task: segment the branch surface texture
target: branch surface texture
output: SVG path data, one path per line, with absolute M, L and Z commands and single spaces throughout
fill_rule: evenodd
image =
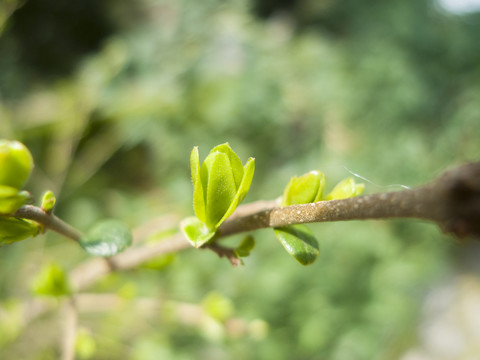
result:
M 469 236 L 480 238 L 480 162 L 463 165 L 446 172 L 439 178 L 424 186 L 409 190 L 368 195 L 339 200 L 334 200 L 284 207 L 275 207 L 242 216 L 233 216 L 224 223 L 219 229 L 219 237 L 231 235 L 236 233 L 270 227 L 278 227 L 295 224 L 352 220 L 398 218 L 416 218 L 435 222 L 446 232 L 452 233 L 461 238 Z

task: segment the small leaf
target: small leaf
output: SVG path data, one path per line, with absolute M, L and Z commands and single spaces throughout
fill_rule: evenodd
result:
M 107 257 L 112 256 L 123 251 L 132 244 L 132 236 L 131 232 L 123 222 L 111 219 L 113 220 L 105 220 L 99 223 L 90 230 L 87 235 L 82 237 L 79 242 L 82 247 L 91 255 Z
M 238 189 L 240 185 L 243 178 L 244 173 L 244 169 L 241 161 L 237 154 L 233 150 L 228 143 L 227 143 L 216 146 L 212 149 L 210 153 L 218 151 L 219 152 L 226 154 L 229 160 L 231 170 L 232 170 L 235 182 L 236 188 Z
M 250 188 L 252 181 L 254 173 L 255 167 L 255 159 L 250 157 L 244 167 L 244 175 L 241 183 L 234 198 L 231 203 L 228 209 L 220 220 L 216 225 L 217 228 L 234 212 L 237 207 L 243 200 L 247 194 Z
M 38 224 L 32 221 L 24 219 L 12 217 L 8 217 L 0 216 L 0 246 L 6 245 L 15 242 L 23 240 L 29 237 L 38 235 L 40 228 Z
M 318 243 L 312 232 L 304 225 L 293 225 L 289 226 L 274 228 L 274 232 L 277 238 L 281 243 L 289 254 L 293 256 L 297 261 L 303 265 L 307 265 L 313 263 L 319 254 L 319 248 Z
M 16 188 L 9 186 L 4 185 L 0 185 L 0 214 L 12 214 L 16 212 L 20 207 L 26 204 L 31 201 L 31 196 L 29 192 L 25 191 L 20 191 Z
M 0 139 L 0 185 L 5 185 L 20 189 L 28 179 L 32 170 L 34 165 L 32 156 L 29 150 L 21 142 L 4 139 Z
M 215 228 L 230 206 L 237 193 L 237 189 L 235 184 L 235 180 L 228 156 L 225 153 L 216 151 L 208 155 L 201 167 L 200 171 L 203 185 L 206 190 L 206 224 L 211 228 Z
M 49 264 L 42 270 L 36 279 L 33 285 L 33 290 L 35 294 L 41 295 L 59 297 L 59 296 L 68 295 L 71 293 L 71 288 L 68 282 L 67 276 L 64 271 L 59 265 L 55 264 Z
M 181 220 L 180 227 L 182 232 L 190 243 L 195 247 L 198 248 L 200 247 L 212 239 L 215 234 L 215 231 L 206 226 L 206 224 L 201 221 L 196 217 L 189 217 Z
M 358 196 L 363 192 L 364 188 L 364 184 L 356 184 L 354 179 L 350 177 L 345 179 L 338 183 L 330 193 L 326 196 L 326 200 L 330 200 L 343 199 Z
M 253 236 L 251 235 L 247 235 L 242 241 L 240 245 L 235 249 L 235 252 L 238 257 L 247 257 L 249 256 L 251 251 L 254 247 L 255 245 L 255 241 Z
M 42 200 L 41 207 L 44 211 L 50 213 L 53 209 L 55 205 L 56 201 L 55 195 L 54 195 L 52 191 L 46 191 L 43 196 Z
M 193 203 L 194 211 L 196 215 L 202 222 L 206 223 L 206 213 L 205 194 L 200 174 L 200 167 L 198 147 L 194 147 L 191 153 L 190 160 L 193 188 L 194 188 L 193 195 Z
M 312 171 L 299 177 L 292 177 L 284 191 L 282 206 L 285 206 L 310 203 L 319 201 L 322 199 L 325 185 L 325 175 L 318 171 Z
M 190 162 L 194 192 L 193 197 L 194 210 L 198 219 L 208 227 L 208 232 L 201 229 L 189 231 L 188 238 L 198 245 L 195 239 L 199 239 L 207 233 L 210 238 L 214 231 L 219 227 L 224 220 L 232 214 L 238 205 L 245 197 L 250 187 L 254 171 L 254 159 L 250 158 L 244 166 L 242 166 L 241 160 L 231 148 L 229 144 L 225 143 L 217 146 L 212 149 L 200 167 L 198 148 L 195 146 L 191 153 Z M 198 242 L 204 244 L 205 238 Z

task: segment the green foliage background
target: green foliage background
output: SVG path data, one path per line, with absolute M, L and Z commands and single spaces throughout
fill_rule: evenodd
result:
M 256 158 L 256 172 L 247 201 L 277 198 L 290 178 L 316 168 L 327 174 L 327 188 L 349 174 L 345 167 L 380 184 L 420 185 L 451 165 L 478 159 L 480 126 L 480 13 L 458 16 L 443 12 L 431 0 L 301 1 L 290 2 L 231 0 L 86 1 L 70 11 L 52 0 L 17 2 L 13 0 L 0 3 L 0 136 L 23 141 L 33 152 L 37 167 L 27 187 L 38 199 L 46 188 L 57 194 L 56 214 L 84 230 L 103 217 L 117 217 L 135 227 L 169 212 L 182 217 L 192 215 L 189 152 L 198 144 L 203 158 L 212 146 L 228 141 L 244 161 L 249 155 Z M 90 291 L 121 296 L 125 302 L 99 313 L 80 313 L 80 324 L 95 341 L 94 350 L 82 354 L 93 359 L 370 359 L 396 359 L 416 341 L 416 323 L 420 301 L 428 289 L 451 272 L 460 249 L 432 225 L 411 221 L 367 221 L 316 225 L 312 228 L 321 242 L 321 256 L 312 266 L 302 267 L 285 253 L 270 231 L 258 231 L 257 246 L 243 268 L 235 269 L 212 253 L 190 250 L 160 261 L 161 269 L 143 269 L 110 276 Z M 2 358 L 53 359 L 58 355 L 59 315 L 50 314 L 23 328 L 19 312 L 31 294 L 30 283 L 43 265 L 53 261 L 70 270 L 87 257 L 79 247 L 51 233 L 0 249 L 0 352 Z M 185 303 L 224 310 L 198 322 L 185 320 Z M 159 308 L 150 312 L 138 305 L 143 298 L 153 300 Z M 367 185 L 366 193 L 394 189 Z

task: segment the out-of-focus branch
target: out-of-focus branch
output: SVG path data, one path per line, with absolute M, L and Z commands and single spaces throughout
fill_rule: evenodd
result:
M 75 345 L 77 329 L 78 319 L 77 311 L 74 296 L 67 301 L 66 300 L 63 304 L 64 317 L 63 315 L 64 327 L 63 336 L 61 340 L 62 342 L 62 353 L 61 360 L 75 360 Z
M 166 254 L 176 252 L 191 247 L 182 234 L 177 234 L 167 239 L 151 244 L 146 244 L 141 246 L 129 248 L 124 252 L 109 258 L 109 263 L 105 262 L 103 258 L 93 258 L 81 264 L 70 273 L 70 280 L 73 287 L 76 291 L 84 289 L 93 284 L 102 277 L 115 270 L 126 270 L 134 268 L 147 261 Z

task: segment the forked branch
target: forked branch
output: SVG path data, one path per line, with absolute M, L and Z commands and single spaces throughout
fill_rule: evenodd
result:
M 234 214 L 222 224 L 218 231 L 216 239 L 239 233 L 264 228 L 306 223 L 370 219 L 403 218 L 417 218 L 437 223 L 445 232 L 452 233 L 460 238 L 470 236 L 480 240 L 480 161 L 457 167 L 444 173 L 441 177 L 424 186 L 409 190 L 368 195 L 339 200 L 324 201 L 308 204 L 279 207 L 276 201 L 262 201 L 240 206 Z M 71 280 L 76 290 L 84 289 L 111 271 L 130 269 L 159 256 L 189 248 L 187 241 L 179 234 L 156 244 L 146 244 L 128 249 L 124 252 L 110 258 L 105 262 L 102 258 L 92 259 L 82 264 L 71 273 Z M 30 206 L 24 206 L 17 211 L 16 216 L 34 220 L 53 230 L 72 238 L 78 238 L 79 232 L 53 215 L 45 213 L 41 209 Z

